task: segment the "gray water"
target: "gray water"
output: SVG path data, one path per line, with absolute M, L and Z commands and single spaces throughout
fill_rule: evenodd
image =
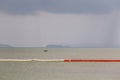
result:
M 0 62 L 0 80 L 120 80 L 120 63 L 73 63 L 55 62 Z M 19 59 L 25 58 L 23 59 L 30 58 L 49 59 L 54 59 L 58 58 L 61 59 L 65 58 L 70 59 L 68 58 L 79 59 L 120 59 L 120 49 L 114 48 L 115 49 L 109 48 L 102 48 L 104 49 L 97 48 L 93 48 L 89 49 L 89 48 L 84 49 L 80 48 L 0 48 L 0 58 L 21 58 Z M 48 50 L 48 52 L 44 52 L 44 50 Z

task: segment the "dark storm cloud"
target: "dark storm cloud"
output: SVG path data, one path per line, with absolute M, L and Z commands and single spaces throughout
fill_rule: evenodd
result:
M 114 10 L 120 10 L 120 0 L 0 0 L 0 11 L 3 12 L 14 14 L 31 14 L 35 12 L 36 11 L 44 11 L 56 13 L 73 13 L 77 14 L 82 13 L 105 13 L 110 12 Z

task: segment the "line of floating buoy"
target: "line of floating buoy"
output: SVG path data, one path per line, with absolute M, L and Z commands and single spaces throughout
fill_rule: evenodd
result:
M 83 59 L 67 59 L 63 61 L 66 62 L 120 62 L 120 60 L 111 60 L 109 59 L 110 60 L 106 60 L 98 59 L 100 60 L 96 59 L 85 59 L 87 60 Z
M 64 62 L 64 59 L 0 59 L 0 62 L 29 62 L 33 61 L 44 62 Z
M 120 60 L 116 60 L 112 59 L 114 60 L 110 59 L 0 59 L 0 62 L 30 62 L 34 61 L 39 62 L 120 62 Z

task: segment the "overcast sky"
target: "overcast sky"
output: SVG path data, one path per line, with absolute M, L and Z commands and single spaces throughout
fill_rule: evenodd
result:
M 49 44 L 68 45 L 75 46 L 82 45 L 82 46 L 86 45 L 90 46 L 95 45 L 99 45 L 111 47 L 115 45 L 115 46 L 119 46 L 120 44 L 120 15 L 120 0 L 0 0 L 0 44 L 9 44 L 18 47 L 40 47 L 45 46 Z

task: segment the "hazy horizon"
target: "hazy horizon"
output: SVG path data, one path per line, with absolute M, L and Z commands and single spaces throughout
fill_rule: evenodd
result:
M 0 28 L 0 44 L 6 44 L 18 47 L 43 47 L 50 44 L 61 45 L 68 45 L 77 46 L 82 44 L 83 46 L 87 46 L 91 45 L 92 46 L 96 45 L 96 47 L 101 45 L 104 47 L 113 47 L 120 46 L 120 30 L 119 32 L 120 26 L 120 1 L 118 0 L 67 0 L 61 0 L 59 1 L 53 0 L 12 0 L 7 0 L 3 1 L 0 1 L 0 23 L 1 21 Z

